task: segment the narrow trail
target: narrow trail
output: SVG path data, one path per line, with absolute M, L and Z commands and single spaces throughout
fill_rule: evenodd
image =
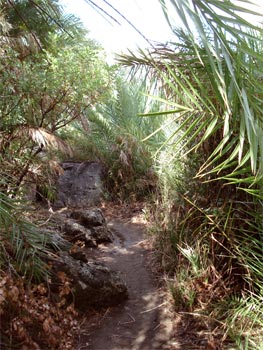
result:
M 155 281 L 153 275 L 147 266 L 147 262 L 150 252 L 145 245 L 144 229 L 143 225 L 125 221 L 113 219 L 107 222 L 114 234 L 115 238 L 113 243 L 109 245 L 102 245 L 96 253 L 96 259 L 105 263 L 112 269 L 120 272 L 122 279 L 126 282 L 129 293 L 129 299 L 125 302 L 115 307 L 110 308 L 106 310 L 100 320 L 99 324 L 93 325 L 88 325 L 79 340 L 78 350 L 158 350 L 175 349 L 171 342 L 172 334 L 172 323 L 168 316 L 165 302 L 162 298 Z

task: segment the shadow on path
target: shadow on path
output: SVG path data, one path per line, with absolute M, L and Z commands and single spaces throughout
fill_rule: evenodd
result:
M 171 340 L 173 331 L 172 322 L 169 318 L 166 311 L 165 300 L 162 300 L 161 293 L 158 289 L 151 273 L 147 267 L 147 257 L 150 252 L 144 245 L 144 226 L 136 224 L 114 220 L 107 223 L 115 234 L 115 243 L 105 246 L 100 246 L 96 259 L 103 262 L 112 269 L 118 271 L 127 285 L 129 294 L 129 298 L 126 302 L 107 310 L 104 315 L 99 326 L 94 327 L 88 326 L 84 335 L 80 336 L 78 350 L 86 349 L 89 350 L 155 350 L 182 349 Z

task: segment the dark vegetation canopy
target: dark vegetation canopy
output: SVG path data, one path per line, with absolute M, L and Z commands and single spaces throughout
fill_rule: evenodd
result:
M 49 295 L 50 271 L 48 260 L 52 254 L 47 237 L 38 231 L 41 225 L 32 202 L 26 203 L 26 197 L 33 187 L 39 196 L 52 204 L 56 195 L 55 185 L 62 160 L 99 160 L 105 168 L 105 199 L 121 203 L 144 200 L 144 212 L 150 227 L 149 232 L 155 244 L 156 258 L 165 276 L 165 284 L 171 296 L 174 311 L 191 317 L 210 333 L 212 348 L 262 349 L 263 340 L 262 302 L 263 298 L 262 225 L 262 156 L 263 150 L 262 103 L 263 99 L 262 26 L 244 18 L 249 11 L 252 17 L 259 14 L 249 9 L 249 1 L 160 0 L 160 8 L 169 23 L 174 34 L 173 42 L 119 56 L 116 65 L 110 67 L 106 62 L 102 48 L 90 38 L 80 21 L 75 17 L 64 13 L 58 0 L 7 0 L 0 3 L 0 67 L 1 71 L 0 128 L 0 304 L 1 329 L 0 348 L 18 348 L 21 342 L 33 348 L 41 347 L 66 349 L 72 347 L 76 322 L 76 311 L 72 305 L 65 307 L 64 297 L 69 293 L 67 276 L 60 274 L 61 288 L 58 300 L 51 300 Z M 33 322 L 38 325 L 38 340 L 29 330 Z M 181 19 L 182 27 L 174 27 L 175 14 Z M 60 333 L 60 345 L 53 336 Z M 49 305 L 43 315 L 43 305 Z

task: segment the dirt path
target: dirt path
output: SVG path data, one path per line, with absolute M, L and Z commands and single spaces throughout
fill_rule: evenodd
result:
M 97 254 L 96 259 L 105 262 L 111 269 L 119 271 L 123 279 L 127 284 L 129 295 L 129 299 L 124 303 L 118 306 L 105 310 L 103 316 L 100 317 L 100 322 L 94 325 L 89 325 L 79 340 L 78 350 L 86 349 L 89 350 L 148 350 L 175 349 L 171 342 L 172 324 L 166 312 L 166 305 L 157 287 L 152 274 L 147 266 L 147 262 L 150 252 L 145 245 L 144 228 L 142 224 L 114 220 L 108 222 L 108 226 L 113 230 L 115 237 L 114 243 L 107 246 L 101 246 Z

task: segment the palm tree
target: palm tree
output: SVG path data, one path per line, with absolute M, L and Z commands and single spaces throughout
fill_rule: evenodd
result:
M 160 0 L 163 11 L 175 34 L 175 41 L 163 47 L 158 47 L 154 50 L 134 52 L 119 57 L 119 62 L 137 71 L 141 68 L 154 75 L 161 83 L 161 88 L 167 97 L 163 101 L 170 109 L 164 115 L 174 115 L 175 124 L 174 133 L 169 136 L 173 148 L 170 147 L 171 162 L 176 159 L 176 153 L 188 160 L 188 166 L 182 174 L 187 177 L 188 186 L 183 186 L 179 201 L 170 197 L 170 203 L 164 209 L 168 214 L 170 222 L 162 222 L 162 229 L 159 239 L 162 246 L 167 242 L 164 254 L 170 249 L 170 256 L 178 262 L 172 266 L 177 266 L 177 279 L 183 274 L 183 258 L 187 261 L 192 289 L 194 275 L 200 280 L 205 276 L 207 281 L 215 280 L 215 272 L 229 292 L 222 292 L 227 303 L 231 294 L 245 297 L 241 304 L 235 298 L 231 303 L 233 310 L 229 312 L 230 328 L 242 325 L 246 324 L 247 335 L 239 328 L 240 334 L 247 339 L 251 346 L 248 325 L 252 327 L 254 322 L 261 326 L 262 278 L 263 266 L 259 255 L 262 250 L 262 176 L 263 134 L 262 103 L 263 99 L 262 28 L 257 22 L 257 10 L 249 10 L 250 1 L 190 0 Z M 252 302 L 256 305 L 255 312 L 248 312 Z M 180 29 L 174 26 L 178 21 L 182 24 Z M 204 273 L 213 266 L 214 272 Z M 248 14 L 252 16 L 251 20 L 245 19 Z M 203 274 L 199 271 L 203 265 Z
M 83 25 L 78 18 L 72 15 L 65 15 L 61 6 L 57 0 L 47 0 L 43 1 L 37 0 L 7 0 L 2 2 L 1 7 L 3 12 L 5 13 L 6 21 L 12 25 L 9 31 L 9 37 L 15 39 L 16 46 L 18 50 L 18 38 L 23 39 L 23 41 L 20 40 L 20 50 L 24 45 L 24 55 L 20 57 L 25 57 L 36 50 L 48 50 L 52 49 L 52 34 L 60 32 L 59 36 L 63 38 L 65 42 L 80 40 L 81 41 L 87 32 Z
M 156 117 L 151 119 L 142 117 L 138 119 L 138 114 L 143 113 L 146 109 L 155 111 L 159 108 L 159 103 L 150 103 L 148 96 L 144 93 L 146 90 L 144 81 L 133 81 L 133 84 L 128 84 L 125 77 L 120 72 L 113 87 L 114 93 L 106 101 L 89 110 L 87 114 L 88 128 L 84 128 L 79 121 L 74 122 L 70 127 L 67 138 L 72 139 L 75 151 L 75 159 L 81 159 L 81 156 L 97 158 L 103 163 L 107 174 L 105 181 L 106 188 L 113 199 L 119 199 L 124 200 L 128 198 L 138 199 L 146 196 L 154 184 L 154 176 L 152 166 L 153 162 L 151 158 L 151 153 L 155 152 L 161 145 L 164 140 L 163 136 L 160 132 L 146 142 L 141 141 L 147 137 L 149 132 L 154 132 L 161 124 L 160 118 Z
M 261 104 L 262 88 L 261 84 L 262 70 L 262 30 L 260 26 L 253 25 L 241 16 L 247 13 L 258 14 L 231 2 L 213 1 L 184 1 L 172 1 L 168 11 L 168 1 L 161 1 L 165 15 L 172 27 L 172 9 L 174 9 L 184 25 L 183 29 L 173 28 L 174 33 L 177 40 L 166 47 L 157 48 L 146 53 L 142 51 L 138 56 L 134 54 L 121 56 L 118 60 L 123 64 L 132 68 L 142 66 L 152 70 L 163 82 L 169 93 L 168 98 L 174 96 L 177 104 L 173 110 L 171 106 L 169 113 L 180 113 L 182 121 L 188 120 L 189 124 L 196 120 L 200 130 L 199 137 L 194 147 L 199 147 L 206 140 L 213 135 L 219 134 L 219 130 L 223 130 L 219 139 L 216 135 L 216 145 L 201 169 L 200 174 L 205 174 L 205 170 L 216 162 L 217 166 L 212 169 L 218 173 L 231 165 L 228 176 L 233 180 L 240 167 L 249 166 L 252 174 L 256 175 L 254 179 L 260 181 L 262 174 L 261 160 L 262 144 L 262 131 Z M 195 139 L 198 134 L 196 128 L 192 128 L 192 132 L 187 130 L 185 136 Z M 218 160 L 223 157 L 221 164 Z M 239 177 L 238 182 L 243 181 Z

